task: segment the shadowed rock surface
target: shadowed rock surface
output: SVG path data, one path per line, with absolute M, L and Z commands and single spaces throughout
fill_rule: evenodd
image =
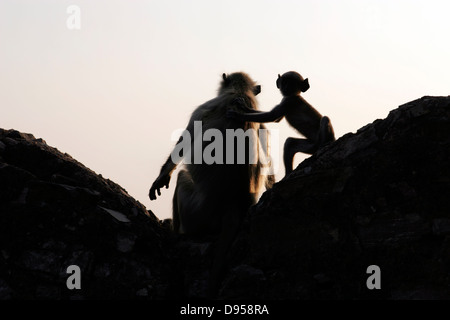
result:
M 220 295 L 225 298 L 308 299 L 347 299 L 370 298 L 395 299 L 433 299 L 450 298 L 450 97 L 424 97 L 393 110 L 385 120 L 377 120 L 361 129 L 355 134 L 347 134 L 334 143 L 325 147 L 299 165 L 293 173 L 286 177 L 263 195 L 257 205 L 253 207 L 231 254 L 234 263 Z M 366 281 L 369 276 L 366 272 L 368 265 L 378 265 L 381 269 L 381 290 L 367 290 Z M 242 278 L 249 280 L 247 286 L 243 289 Z
M 168 233 L 162 228 L 158 219 L 142 205 L 129 196 L 125 190 L 111 181 L 103 178 L 76 161 L 70 156 L 50 147 L 41 139 L 35 139 L 33 135 L 11 130 L 0 130 L 0 298 L 6 299 L 11 298 L 29 299 L 42 298 L 48 299 L 133 298 L 166 298 L 170 292 L 168 277 L 172 271 L 167 256 Z M 82 290 L 68 290 L 66 286 L 67 267 L 73 264 L 80 266 L 82 278 Z
M 347 134 L 301 163 L 294 172 L 273 186 L 249 212 L 229 254 L 229 266 L 218 298 L 226 299 L 450 299 L 450 97 L 424 97 L 393 110 L 386 119 L 373 122 L 353 134 Z M 0 298 L 89 299 L 113 298 L 140 299 L 203 298 L 205 291 L 213 242 L 209 239 L 203 241 L 171 236 L 166 226 L 116 184 L 96 174 L 73 159 L 28 134 L 0 130 Z M 66 285 L 66 267 L 72 264 L 78 264 L 82 271 L 82 290 L 67 290 Z M 381 290 L 367 290 L 368 265 L 378 265 L 381 269 Z

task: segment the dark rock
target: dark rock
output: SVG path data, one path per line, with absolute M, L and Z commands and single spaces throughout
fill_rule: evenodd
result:
M 237 278 L 232 266 L 221 292 L 222 297 L 286 299 L 336 299 L 383 298 L 390 299 L 437 298 L 450 298 L 450 278 L 448 240 L 450 225 L 450 97 L 424 97 L 393 110 L 385 120 L 377 120 L 352 134 L 347 134 L 334 143 L 323 148 L 300 164 L 296 170 L 262 195 L 258 204 L 253 207 L 231 251 L 235 266 L 244 264 L 263 272 L 267 280 L 249 290 L 242 290 L 243 279 L 232 282 L 229 277 Z M 368 290 L 366 268 L 373 264 L 380 266 L 382 274 L 382 290 Z M 273 284 L 271 277 L 273 273 L 282 274 Z
M 450 219 L 448 218 L 443 218 L 439 219 L 433 219 L 432 223 L 432 227 L 433 233 L 439 236 L 444 235 L 450 235 Z
M 258 292 L 260 287 L 263 285 L 266 280 L 266 278 L 262 270 L 256 269 L 248 265 L 240 265 L 233 268 L 229 273 L 227 277 L 224 281 L 222 288 L 222 298 L 229 299 L 233 299 L 238 298 L 243 295 L 247 298 L 252 298 L 252 292 Z M 238 288 L 239 291 L 233 290 L 227 290 L 228 287 L 234 288 Z M 234 294 L 231 296 L 224 296 L 225 294 L 231 292 Z
M 147 291 L 145 297 L 160 299 L 170 296 L 172 264 L 169 260 L 166 240 L 169 236 L 168 231 L 160 227 L 160 221 L 141 204 L 128 195 L 126 191 L 108 179 L 104 179 L 69 156 L 49 146 L 41 139 L 36 139 L 31 135 L 12 130 L 0 130 L 0 233 L 0 299 L 82 299 L 115 298 L 134 299 L 143 295 L 137 293 L 145 286 Z M 81 271 L 81 291 L 69 290 L 66 285 L 67 269 L 71 265 L 78 265 Z
M 450 106 L 450 97 L 424 97 L 393 110 L 386 119 L 374 121 L 354 133 L 347 134 L 302 162 L 291 174 L 274 185 L 248 213 L 228 255 L 228 264 L 219 293 L 219 298 L 234 299 L 450 299 Z M 170 233 L 171 219 L 160 221 L 141 204 L 128 195 L 123 188 L 88 169 L 68 155 L 60 152 L 30 134 L 0 128 L 0 299 L 144 299 L 205 298 L 212 256 L 216 238 L 192 239 Z M 67 266 L 77 264 L 82 271 L 81 290 L 70 290 L 66 288 Z M 369 290 L 366 285 L 369 265 L 378 265 L 381 270 L 381 290 Z

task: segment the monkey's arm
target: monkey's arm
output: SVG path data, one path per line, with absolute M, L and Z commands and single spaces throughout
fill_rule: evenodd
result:
M 242 108 L 244 112 L 242 113 L 238 113 L 240 114 L 251 113 L 249 114 L 263 113 L 263 111 L 258 110 L 245 106 L 241 106 L 241 110 Z
M 174 157 L 172 156 L 177 149 L 177 145 L 183 141 L 183 136 L 181 136 L 178 141 L 176 145 L 166 161 L 162 167 L 159 175 L 152 185 L 149 191 L 149 196 L 150 200 L 156 200 L 156 191 L 159 197 L 161 194 L 160 189 L 163 187 L 169 188 L 169 183 L 173 172 L 182 159 L 179 157 Z M 193 128 L 193 121 L 191 121 L 186 129 L 192 136 Z M 175 158 L 177 162 L 172 161 Z
M 246 104 L 245 99 L 241 97 L 236 97 L 238 98 L 233 99 L 232 104 L 237 105 L 240 111 L 242 111 L 239 113 L 262 113 L 262 111 L 254 109 L 250 107 Z M 227 110 L 232 110 L 234 111 L 236 109 L 230 108 Z
M 177 165 L 172 160 L 170 156 L 169 157 L 161 169 L 160 173 L 158 177 L 153 183 L 150 189 L 149 194 L 150 200 L 155 200 L 156 198 L 156 193 L 157 191 L 159 197 L 161 194 L 160 189 L 165 186 L 167 190 L 169 186 L 169 184 L 171 177 L 172 172 L 174 171 Z
M 276 106 L 269 112 L 246 113 L 237 113 L 230 110 L 226 113 L 229 118 L 233 118 L 244 121 L 255 122 L 261 123 L 268 122 L 279 122 L 285 115 L 285 106 L 282 104 Z

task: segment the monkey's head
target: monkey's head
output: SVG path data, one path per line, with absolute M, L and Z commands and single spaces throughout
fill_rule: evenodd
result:
M 261 92 L 261 86 L 256 84 L 246 73 L 241 72 L 237 72 L 228 75 L 223 73 L 222 77 L 222 81 L 219 88 L 219 95 L 228 92 L 233 92 L 241 94 L 245 94 L 250 90 L 255 96 Z
M 276 82 L 277 88 L 279 88 L 283 96 L 287 96 L 296 95 L 300 94 L 300 92 L 305 92 L 310 88 L 309 84 L 308 79 L 304 79 L 300 74 L 294 71 L 290 71 L 285 73 L 281 76 L 279 74 Z

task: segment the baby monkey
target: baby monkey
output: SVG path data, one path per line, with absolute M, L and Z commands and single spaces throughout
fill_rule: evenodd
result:
M 301 92 L 305 92 L 310 88 L 308 79 L 304 79 L 300 74 L 294 71 L 290 71 L 278 76 L 276 84 L 283 96 L 283 100 L 269 112 L 263 112 L 247 108 L 249 113 L 241 113 L 231 110 L 227 110 L 227 117 L 243 121 L 263 123 L 266 122 L 279 122 L 284 116 L 290 125 L 307 139 L 293 138 L 287 138 L 284 146 L 283 158 L 286 175 L 293 171 L 293 158 L 297 152 L 302 152 L 308 154 L 313 154 L 321 147 L 331 142 L 335 141 L 334 131 L 329 118 L 322 115 L 304 99 L 300 95 Z M 237 103 L 243 104 L 243 101 L 237 101 Z

